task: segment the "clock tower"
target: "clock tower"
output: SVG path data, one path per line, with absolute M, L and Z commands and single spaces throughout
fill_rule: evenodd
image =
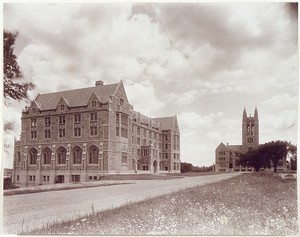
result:
M 255 148 L 257 148 L 259 144 L 259 127 L 258 112 L 256 106 L 255 109 L 254 115 L 252 118 L 251 113 L 249 117 L 247 115 L 245 107 L 243 113 L 242 130 L 242 152 L 246 152 L 250 149 Z

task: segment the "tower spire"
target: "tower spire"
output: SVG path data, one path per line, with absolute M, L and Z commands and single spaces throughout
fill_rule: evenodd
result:
M 247 119 L 247 115 L 246 108 L 244 106 L 243 115 L 243 120 L 246 120 Z
M 258 120 L 258 113 L 257 106 L 255 106 L 254 119 L 257 120 Z

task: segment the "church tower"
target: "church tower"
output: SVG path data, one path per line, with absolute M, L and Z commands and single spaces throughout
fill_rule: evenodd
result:
M 259 146 L 259 124 L 257 107 L 255 107 L 255 110 L 253 118 L 250 113 L 250 115 L 248 118 L 247 113 L 245 107 L 243 113 L 242 128 L 242 152 L 245 152 L 249 150 L 249 149 L 256 148 Z

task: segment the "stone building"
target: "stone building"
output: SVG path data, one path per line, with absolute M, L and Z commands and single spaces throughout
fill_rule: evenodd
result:
M 13 182 L 21 186 L 26 186 L 58 183 L 81 182 L 95 180 L 104 175 L 115 174 L 167 173 L 180 173 L 180 132 L 176 116 L 159 118 L 153 118 L 147 117 L 138 112 L 134 111 L 133 106 L 129 104 L 122 80 L 118 83 L 105 85 L 100 81 L 93 87 L 43 94 L 39 94 L 29 107 L 25 108 L 22 113 L 21 130 L 20 140 L 15 141 L 13 171 Z
M 215 153 L 215 172 L 231 172 L 236 171 L 240 172 L 247 171 L 254 171 L 253 167 L 245 167 L 240 165 L 240 155 L 248 151 L 248 150 L 257 148 L 259 145 L 259 123 L 257 107 L 256 109 L 255 107 L 254 116 L 248 116 L 245 108 L 243 112 L 242 127 L 242 145 L 231 145 L 222 143 L 216 148 Z M 287 169 L 286 163 L 284 160 L 280 160 L 278 164 L 278 170 L 283 170 Z
M 222 143 L 216 148 L 215 153 L 215 171 L 218 172 L 243 171 L 252 171 L 252 167 L 245 167 L 241 166 L 239 161 L 240 159 L 240 155 L 250 149 L 257 148 L 259 145 L 259 127 L 258 112 L 256 107 L 255 109 L 254 116 L 247 116 L 246 110 L 245 108 L 243 112 L 242 127 L 242 145 L 230 145 L 226 145 Z

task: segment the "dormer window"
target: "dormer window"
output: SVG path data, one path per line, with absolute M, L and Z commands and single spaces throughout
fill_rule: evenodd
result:
M 60 105 L 60 109 L 63 110 L 65 109 L 65 106 L 64 105 Z
M 97 101 L 92 101 L 92 107 L 96 107 L 97 105 Z
M 120 105 L 122 106 L 124 104 L 124 100 L 122 99 L 120 99 Z

